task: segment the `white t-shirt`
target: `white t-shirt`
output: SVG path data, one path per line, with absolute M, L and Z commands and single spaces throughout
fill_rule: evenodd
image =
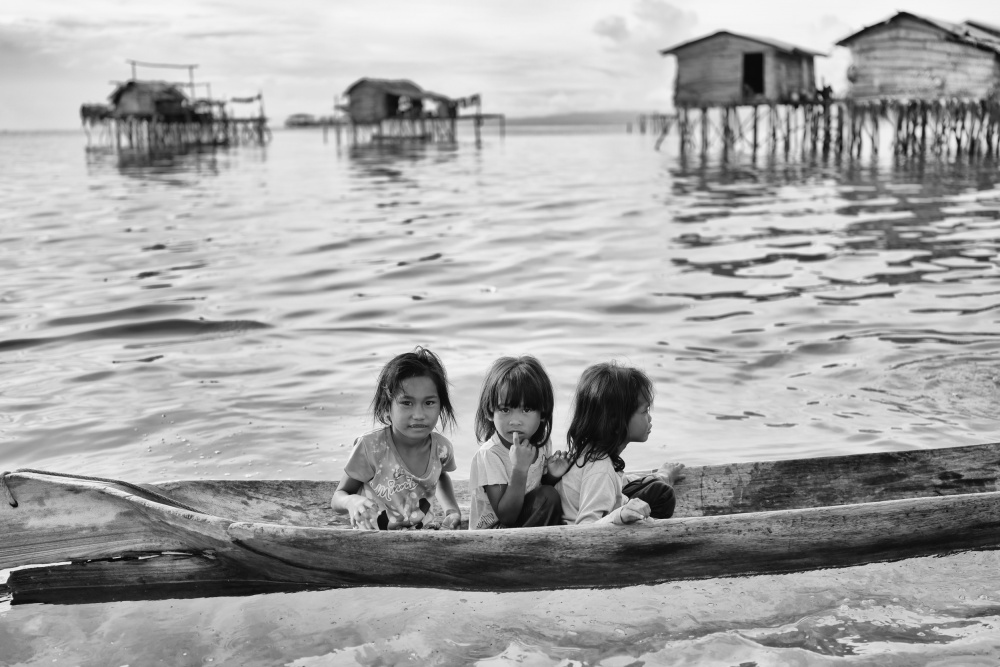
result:
M 513 467 L 510 457 L 510 451 L 503 443 L 499 435 L 495 434 L 490 440 L 482 444 L 474 456 L 471 465 L 469 487 L 472 496 L 471 500 L 469 529 L 484 529 L 496 527 L 500 522 L 490 501 L 484 490 L 485 486 L 509 483 Z M 545 467 L 546 458 L 552 454 L 551 440 L 547 440 L 539 450 L 535 460 L 528 468 L 525 489 L 526 493 L 540 486 Z
M 563 521 L 567 524 L 578 524 L 595 522 L 628 502 L 628 498 L 623 495 L 624 474 L 616 471 L 610 458 L 606 457 L 596 461 L 588 462 L 581 467 L 574 463 L 556 485 L 562 499 Z

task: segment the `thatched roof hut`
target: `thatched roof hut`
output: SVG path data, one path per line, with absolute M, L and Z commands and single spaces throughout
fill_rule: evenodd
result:
M 112 107 L 108 104 L 96 103 L 85 103 L 81 105 L 80 112 L 81 120 L 85 123 L 89 122 L 94 123 L 104 121 L 112 117 L 113 111 Z
M 117 86 L 109 97 L 115 117 L 128 117 L 151 118 L 155 116 L 172 117 L 188 113 L 188 98 L 177 85 L 161 81 L 146 81 L 130 80 Z
M 976 21 L 951 23 L 907 12 L 899 12 L 890 18 L 867 27 L 840 40 L 837 44 L 851 49 L 852 63 L 847 73 L 851 84 L 849 96 L 855 99 L 893 99 L 957 97 L 987 98 L 1000 92 L 1000 28 Z
M 349 102 L 345 109 L 353 123 L 377 123 L 387 119 L 402 118 L 418 118 L 432 113 L 430 109 L 431 105 L 437 105 L 436 115 L 453 117 L 457 106 L 456 101 L 446 96 L 424 90 L 411 81 L 404 79 L 393 80 L 385 79 L 362 78 L 347 88 L 344 94 L 348 97 Z
M 675 82 L 674 104 L 679 107 L 692 107 L 750 103 L 805 101 L 816 96 L 814 57 L 825 54 L 776 40 L 734 33 L 724 30 L 659 51 L 661 55 L 673 55 L 677 57 L 677 72 Z

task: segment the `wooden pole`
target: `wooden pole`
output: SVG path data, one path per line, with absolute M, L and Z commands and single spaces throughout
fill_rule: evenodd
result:
M 785 125 L 784 148 L 785 156 L 787 159 L 790 150 L 791 128 L 791 117 L 793 112 L 791 108 L 786 108 Z
M 823 140 L 823 151 L 824 157 L 829 154 L 831 141 L 831 119 L 830 115 L 831 111 L 831 104 L 828 96 L 824 96 L 823 105 L 823 123 L 824 127 Z
M 770 150 L 772 154 L 776 151 L 777 143 L 777 125 L 778 123 L 777 108 L 773 103 L 769 105 L 770 140 Z
M 926 139 L 928 106 L 925 101 L 921 101 L 920 106 L 920 151 L 923 156 L 926 152 Z
M 729 118 L 730 106 L 724 106 L 723 109 L 722 121 L 723 129 L 723 162 L 728 162 L 728 153 L 730 146 L 730 133 L 731 129 L 729 123 Z
M 846 107 L 843 103 L 837 105 L 837 118 L 836 141 L 836 151 L 839 157 L 843 150 L 844 115 Z
M 703 156 L 707 152 L 708 136 L 708 112 L 706 107 L 701 107 L 701 152 Z
M 874 156 L 877 156 L 879 152 L 881 119 L 881 106 L 873 106 L 872 111 L 872 120 L 873 124 L 872 133 L 872 151 Z

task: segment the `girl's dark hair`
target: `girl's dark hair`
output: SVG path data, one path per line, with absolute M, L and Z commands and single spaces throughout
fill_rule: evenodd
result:
M 402 390 L 402 382 L 415 377 L 428 377 L 433 381 L 436 387 L 441 408 L 440 418 L 443 426 L 455 427 L 456 421 L 453 408 L 450 401 L 446 371 L 438 356 L 425 348 L 418 346 L 411 352 L 400 354 L 388 362 L 381 371 L 378 378 L 376 391 L 370 407 L 374 419 L 385 426 L 390 426 L 389 413 L 392 401 Z
M 495 360 L 483 382 L 475 422 L 475 429 L 478 440 L 482 442 L 488 441 L 496 431 L 492 416 L 496 409 L 503 406 L 512 407 L 522 406 L 540 411 L 540 426 L 529 440 L 536 447 L 542 446 L 551 435 L 554 404 L 554 394 L 551 382 L 541 363 L 533 356 L 527 355 L 519 357 L 503 357 Z
M 624 471 L 624 461 L 616 452 L 620 446 L 627 442 L 629 422 L 643 400 L 652 401 L 654 389 L 649 377 L 641 370 L 611 362 L 592 365 L 582 373 L 575 393 L 573 414 L 567 436 L 570 459 L 581 467 L 586 463 L 610 457 L 616 471 Z

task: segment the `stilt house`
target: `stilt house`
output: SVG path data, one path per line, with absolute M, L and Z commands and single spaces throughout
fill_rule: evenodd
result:
M 775 40 L 739 34 L 728 31 L 720 31 L 660 51 L 660 55 L 674 55 L 678 60 L 673 104 L 678 107 L 705 107 L 748 104 L 800 102 L 813 99 L 817 93 L 815 82 L 814 57 L 825 54 Z
M 374 124 L 386 120 L 415 119 L 426 117 L 454 118 L 457 112 L 457 102 L 443 95 L 424 90 L 411 81 L 403 79 L 395 80 L 362 78 L 346 89 L 345 94 L 348 99 L 346 110 L 352 122 L 356 124 Z
M 900 12 L 886 20 L 867 27 L 840 40 L 836 45 L 850 48 L 852 61 L 847 76 L 850 83 L 849 97 L 860 100 L 871 99 L 933 99 L 945 97 L 958 97 L 982 99 L 997 95 L 1000 90 L 1000 28 L 975 21 L 954 24 L 906 12 Z
M 188 98 L 176 85 L 160 81 L 139 81 L 134 79 L 118 85 L 109 97 L 115 116 L 137 118 L 172 118 L 185 115 L 188 111 Z

